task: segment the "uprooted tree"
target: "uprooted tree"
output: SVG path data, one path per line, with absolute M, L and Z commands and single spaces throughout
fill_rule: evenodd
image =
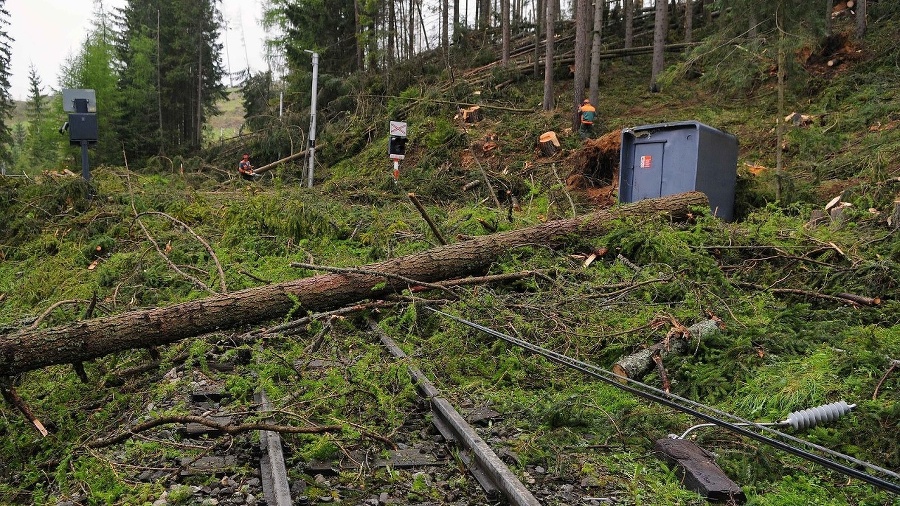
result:
M 376 298 L 409 287 L 409 283 L 393 277 L 355 273 L 331 273 L 224 294 L 161 308 L 144 309 L 107 317 L 91 319 L 45 329 L 26 329 L 0 337 L 0 378 L 56 364 L 75 363 L 130 349 L 144 348 L 172 343 L 187 338 L 219 330 L 260 323 L 284 316 L 292 311 L 319 311 L 337 308 L 365 299 Z M 692 206 L 709 206 L 706 196 L 697 191 L 656 199 L 646 200 L 569 219 L 559 220 L 517 230 L 484 236 L 373 264 L 361 270 L 394 275 L 424 283 L 466 276 L 483 271 L 503 253 L 514 248 L 534 244 L 558 246 L 575 235 L 583 237 L 596 236 L 608 231 L 617 218 L 663 214 L 674 220 L 684 219 Z

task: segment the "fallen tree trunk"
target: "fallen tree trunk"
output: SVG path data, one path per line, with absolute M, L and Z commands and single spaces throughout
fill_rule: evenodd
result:
M 308 153 L 308 150 L 303 150 L 293 154 L 271 163 L 265 165 L 261 167 L 254 169 L 254 174 L 260 174 L 265 172 L 274 168 L 280 164 L 285 163 L 305 155 Z M 323 144 L 318 147 L 324 146 Z
M 257 324 L 281 317 L 292 311 L 321 311 L 341 307 L 365 299 L 376 298 L 408 287 L 399 280 L 364 274 L 333 273 L 223 294 L 161 308 L 144 309 L 107 317 L 85 320 L 48 329 L 27 329 L 0 337 L 0 376 L 8 376 L 52 365 L 88 360 L 119 351 L 169 344 L 186 338 L 224 329 Z M 574 236 L 599 235 L 610 229 L 614 220 L 621 217 L 666 214 L 676 221 L 685 218 L 691 206 L 709 206 L 706 196 L 698 191 L 656 199 L 650 199 L 569 219 L 554 221 L 527 228 L 484 236 L 369 265 L 366 270 L 398 274 L 421 282 L 433 282 L 482 272 L 502 254 L 510 249 L 530 245 L 557 246 Z

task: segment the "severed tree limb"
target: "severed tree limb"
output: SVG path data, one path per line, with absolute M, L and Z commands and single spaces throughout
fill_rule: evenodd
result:
M 446 292 L 454 298 L 458 298 L 457 294 L 445 287 L 438 284 L 420 281 L 397 274 L 357 268 L 344 268 L 325 266 L 295 262 L 290 263 L 291 268 L 292 267 L 336 273 L 357 274 L 362 274 L 374 276 L 378 276 L 397 280 L 406 283 L 411 287 L 417 285 L 439 290 Z
M 661 353 L 660 349 L 655 349 L 651 357 L 656 366 L 657 371 L 660 377 L 664 392 L 666 393 L 670 393 L 670 382 L 668 378 L 667 373 L 662 360 Z
M 449 244 L 448 243 L 419 200 L 415 193 L 408 193 L 408 197 L 414 205 L 428 225 L 438 240 L 443 245 Z
M 164 212 L 152 211 L 147 211 L 139 214 L 134 218 L 137 219 L 144 215 L 153 215 L 162 216 L 183 227 L 201 243 L 209 254 L 216 266 L 220 281 L 221 293 L 226 293 L 228 292 L 225 280 L 225 276 L 220 262 L 212 247 L 188 225 L 180 220 Z
M 86 302 L 90 302 L 83 299 L 69 299 L 67 300 L 57 301 L 45 310 L 28 328 L 31 330 L 37 329 L 41 322 L 45 319 L 57 308 L 63 305 L 70 304 L 78 304 Z
M 304 355 L 308 355 L 317 352 L 321 346 L 327 333 L 331 331 L 333 319 L 338 317 L 334 315 L 327 317 L 322 328 L 313 338 L 311 342 L 304 351 Z
M 605 298 L 609 299 L 618 296 L 646 285 L 658 283 L 666 283 L 674 279 L 675 275 L 673 274 L 663 278 L 657 278 L 636 283 L 626 283 L 608 286 L 622 287 L 612 292 L 596 294 L 591 294 L 586 297 L 591 298 Z
M 0 390 L 4 399 L 10 404 L 18 409 L 34 426 L 45 438 L 49 433 L 44 426 L 25 402 L 18 394 L 12 385 L 8 384 L 8 382 L 4 380 L 0 386 Z
M 203 282 L 191 275 L 183 271 L 168 258 L 157 242 L 137 215 L 135 220 L 143 231 L 148 240 L 152 243 L 157 252 L 170 267 L 182 276 L 187 279 L 200 288 L 211 293 L 216 293 Z
M 526 271 L 464 278 L 441 281 L 433 284 L 446 287 L 453 286 L 460 286 L 478 284 L 485 284 L 499 282 L 514 281 L 530 277 L 538 277 L 554 284 L 555 280 L 546 274 L 547 270 L 530 270 Z M 419 291 L 414 288 L 413 291 Z
M 299 427 L 258 423 L 249 423 L 237 425 L 222 424 L 206 417 L 190 415 L 176 415 L 157 418 L 134 426 L 122 433 L 107 438 L 99 439 L 87 443 L 87 448 L 103 448 L 123 441 L 138 433 L 143 432 L 162 425 L 177 423 L 187 424 L 192 423 L 203 425 L 230 435 L 235 435 L 251 431 L 266 431 L 296 434 L 311 434 L 343 431 L 344 427 L 340 425 L 331 425 L 304 427 Z
M 214 331 L 258 324 L 280 318 L 299 309 L 309 312 L 326 311 L 367 300 L 383 298 L 409 287 L 409 283 L 367 274 L 332 273 L 319 275 L 192 300 L 164 307 L 141 309 L 120 314 L 43 329 L 25 329 L 14 333 L 0 334 L 0 376 L 9 376 L 55 364 L 83 361 L 121 351 L 168 344 Z M 365 268 L 374 272 L 400 274 L 420 284 L 482 273 L 502 255 L 518 248 L 540 246 L 550 248 L 565 246 L 574 237 L 595 237 L 606 233 L 625 218 L 658 216 L 670 221 L 683 221 L 692 207 L 708 207 L 708 198 L 701 192 L 691 192 L 655 199 L 649 199 L 601 210 L 571 219 L 563 219 L 450 244 L 371 264 Z
M 890 374 L 896 369 L 900 366 L 900 360 L 893 359 L 889 368 L 888 369 L 879 381 L 875 388 L 873 393 L 872 400 L 876 399 L 881 386 Z
M 796 295 L 809 298 L 813 298 L 846 304 L 855 307 L 859 307 L 863 305 L 875 305 L 880 304 L 880 299 L 870 299 L 870 303 L 866 303 L 867 297 L 844 293 L 839 293 L 834 295 L 830 295 L 817 292 L 799 289 L 781 288 L 773 288 L 747 282 L 739 282 L 732 282 L 738 286 L 776 294 Z

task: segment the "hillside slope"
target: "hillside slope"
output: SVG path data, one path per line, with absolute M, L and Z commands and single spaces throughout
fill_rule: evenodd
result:
M 23 327 L 47 328 L 81 319 L 96 295 L 95 317 L 205 298 L 224 284 L 229 292 L 316 274 L 291 262 L 348 268 L 429 250 L 438 242 L 407 193 L 414 192 L 449 242 L 578 215 L 611 203 L 617 130 L 648 124 L 692 119 L 735 134 L 740 142 L 737 222 L 725 223 L 698 208 L 686 224 L 645 217 L 621 220 L 599 237 L 573 237 L 559 248 L 539 244 L 513 249 L 497 258 L 484 274 L 539 273 L 504 282 L 455 287 L 455 299 L 442 291 L 402 290 L 385 298 L 390 307 L 329 321 L 315 319 L 296 333 L 268 336 L 261 350 L 245 338 L 259 328 L 224 329 L 158 349 L 162 362 L 148 371 L 136 368 L 150 361 L 143 349 L 110 355 L 85 364 L 89 385 L 82 385 L 72 366 L 55 366 L 7 380 L 53 434 L 43 439 L 9 403 L 0 406 L 0 502 L 22 504 L 92 503 L 151 504 L 179 482 L 176 472 L 154 481 L 141 478 L 140 469 L 170 466 L 172 458 L 191 452 L 168 430 L 96 450 L 88 444 L 136 423 L 187 409 L 175 394 L 189 379 L 162 379 L 167 371 L 204 363 L 211 352 L 225 347 L 231 356 L 258 351 L 259 360 L 225 376 L 229 392 L 250 412 L 257 377 L 285 424 L 314 418 L 347 425 L 339 435 L 286 435 L 283 443 L 296 461 L 290 479 L 322 487 L 303 467 L 311 459 L 339 459 L 347 452 L 384 450 L 361 433 L 392 437 L 404 423 L 401 408 L 412 404 L 410 383 L 367 334 L 364 316 L 376 317 L 450 400 L 466 408 L 489 407 L 504 415 L 485 429 L 523 479 L 538 477 L 543 504 L 579 504 L 591 497 L 627 504 L 703 504 L 652 451 L 653 441 L 701 422 L 427 312 L 426 304 L 603 368 L 711 317 L 724 322 L 720 333 L 688 341 L 688 353 L 662 359 L 672 393 L 752 421 L 780 421 L 795 411 L 842 400 L 858 405 L 851 415 L 791 435 L 890 470 L 900 469 L 900 372 L 900 236 L 896 200 L 900 195 L 899 17 L 878 18 L 865 42 L 822 46 L 859 55 L 834 70 L 820 66 L 824 48 L 797 53 L 797 64 L 809 68 L 790 77 L 789 109 L 813 118 L 787 127 L 784 172 L 776 175 L 777 96 L 773 74 L 738 94 L 697 79 L 671 79 L 659 93 L 645 92 L 647 60 L 605 63 L 597 140 L 584 143 L 570 129 L 572 111 L 563 106 L 540 113 L 541 82 L 499 71 L 480 86 L 447 87 L 432 74 L 400 96 L 382 98 L 387 114 L 333 118 L 324 128 L 315 188 L 303 188 L 303 160 L 275 169 L 255 183 L 237 179 L 228 155 L 247 149 L 249 140 L 222 145 L 210 161 L 162 162 L 139 174 L 121 166 L 94 169 L 98 197 L 88 202 L 77 179 L 52 173 L 35 180 L 0 179 L 0 340 L 5 344 Z M 893 504 L 898 496 L 721 429 L 702 429 L 693 434 L 755 504 Z M 387 121 L 407 120 L 411 140 L 396 183 L 386 156 Z M 336 487 L 349 503 L 370 497 L 376 472 L 336 475 Z M 391 493 L 401 503 L 448 502 L 438 487 L 413 495 L 410 477 L 397 470 Z M 321 377 L 291 365 L 313 359 L 345 365 Z M 562 151 L 548 158 L 535 143 L 548 129 L 559 133 Z M 480 104 L 485 118 L 469 125 L 457 118 L 457 104 Z M 571 104 L 571 80 L 559 78 L 557 104 Z M 269 326 L 306 315 L 300 304 Z M 664 378 L 655 369 L 644 382 L 662 388 Z M 838 211 L 824 208 L 836 196 Z

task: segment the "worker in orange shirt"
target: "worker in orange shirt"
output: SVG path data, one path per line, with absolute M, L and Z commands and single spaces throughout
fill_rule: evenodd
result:
M 579 108 L 580 123 L 579 134 L 582 140 L 592 137 L 592 131 L 593 123 L 596 118 L 596 110 L 590 102 L 589 99 L 584 99 L 581 106 Z

